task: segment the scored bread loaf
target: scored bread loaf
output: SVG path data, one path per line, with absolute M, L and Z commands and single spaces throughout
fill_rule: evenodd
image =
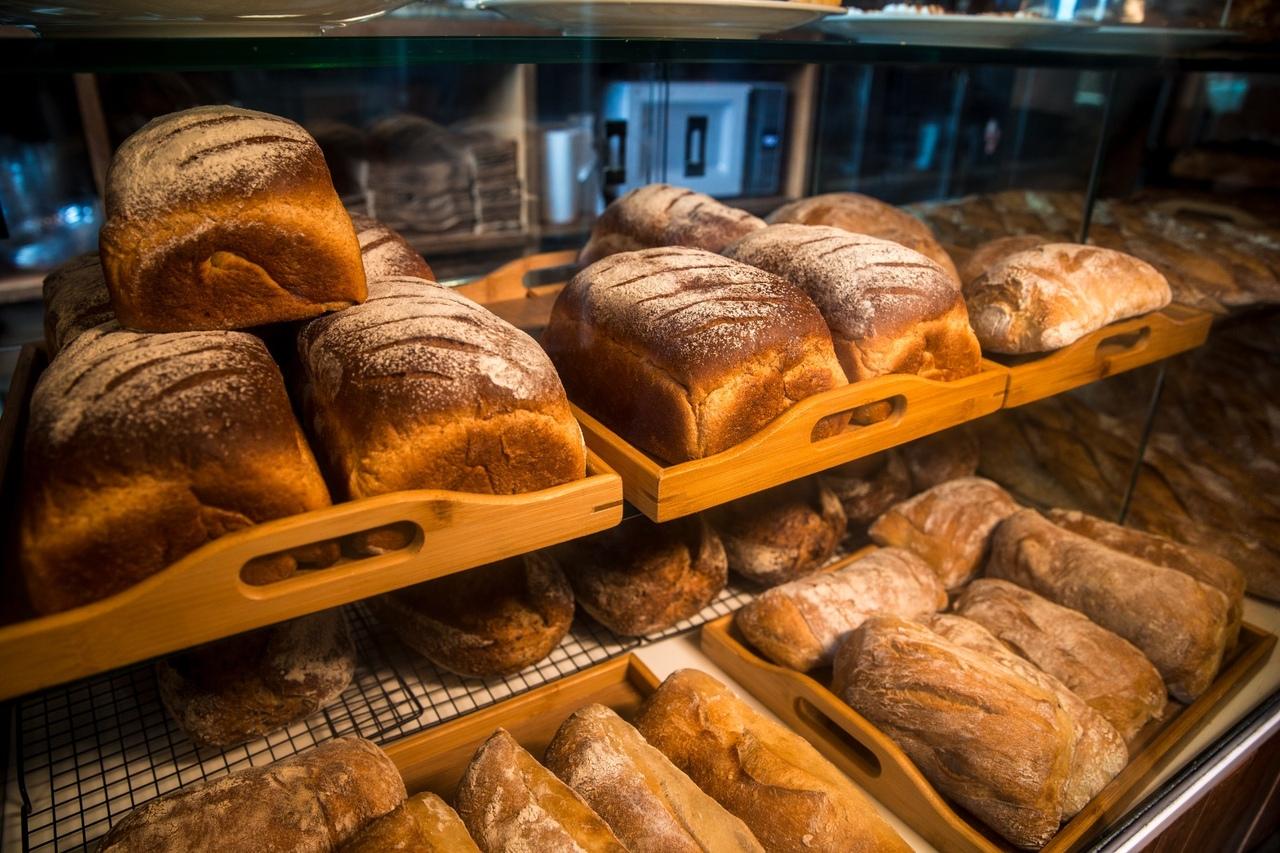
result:
M 991 532 L 999 522 L 1020 508 L 1006 491 L 992 481 L 977 477 L 965 477 L 945 482 L 891 507 L 872 524 L 867 533 L 878 545 L 904 548 L 920 557 L 934 569 L 943 585 L 950 591 L 960 588 L 977 574 L 988 551 Z
M 112 595 L 157 572 L 210 540 L 253 524 L 330 505 L 328 491 L 295 419 L 278 368 L 258 337 L 229 331 L 146 334 L 124 331 L 113 322 L 81 333 L 52 361 L 34 388 L 26 437 L 21 561 L 32 603 L 42 614 L 63 610 Z M 253 582 L 290 575 L 298 561 L 321 563 L 337 555 L 321 546 L 282 556 Z
M 707 195 L 685 188 L 658 183 L 639 187 L 610 203 L 594 225 L 589 239 L 578 259 L 579 265 L 584 267 L 609 255 L 649 248 L 675 246 L 698 248 L 717 253 L 740 236 L 765 226 L 763 221 L 745 211 L 727 206 Z
M 845 384 L 825 323 L 813 303 L 796 286 L 760 270 L 696 249 L 670 247 L 614 255 L 579 272 L 558 295 L 542 340 L 573 401 L 638 448 L 668 463 L 706 457 L 735 445 L 755 433 L 800 400 Z M 816 439 L 834 434 L 844 426 L 836 421 L 817 430 Z
M 1063 607 L 1013 583 L 992 579 L 974 580 L 954 602 L 954 612 L 982 625 L 1005 645 L 1063 683 L 1106 718 L 1129 744 L 1148 721 L 1162 717 L 1167 699 L 1165 687 L 1157 670 L 1141 651 L 1126 640 L 1091 621 L 1078 611 Z
M 616 836 L 631 853 L 703 853 L 707 851 L 764 851 L 747 826 L 710 797 L 610 708 L 595 703 L 577 710 L 563 722 L 546 750 L 545 765 L 576 792 L 608 823 Z
M 841 502 L 850 527 L 864 527 L 893 505 L 908 497 L 912 490 L 910 473 L 900 449 L 894 448 L 834 467 L 818 474 L 819 481 L 833 492 Z
M 743 821 L 769 853 L 905 853 L 911 849 L 879 815 L 874 805 L 848 778 L 801 737 L 751 708 L 717 680 L 699 670 L 685 669 L 674 671 L 643 704 L 634 722 L 641 735 L 719 804 Z
M 1128 761 L 1128 751 L 1123 737 L 1099 712 L 1092 708 L 1060 681 L 1016 654 L 977 622 L 952 614 L 936 614 L 923 623 L 931 630 L 950 641 L 988 656 L 1020 677 L 1054 695 L 1072 723 L 1072 739 L 1070 771 L 1063 795 L 1063 819 L 1069 819 L 1077 813 L 1122 770 Z
M 850 383 L 888 373 L 907 373 L 940 380 L 954 380 L 979 372 L 982 353 L 969 325 L 965 302 L 948 273 L 928 258 L 896 243 L 824 226 L 780 224 L 749 234 L 725 249 L 725 256 L 760 268 L 800 286 L 814 300 L 830 328 L 837 355 Z
M 912 492 L 921 492 L 950 480 L 974 475 L 979 465 L 980 448 L 976 434 L 966 426 L 958 426 L 902 445 L 899 449 L 910 475 Z
M 728 568 L 757 583 L 772 586 L 804 576 L 817 570 L 831 557 L 844 534 L 847 522 L 842 505 L 833 492 L 812 477 L 779 486 L 726 504 L 712 512 L 708 517 L 724 545 Z
M 343 612 L 334 608 L 209 643 L 163 659 L 156 664 L 158 693 L 166 709 L 197 746 L 226 747 L 270 733 L 334 703 L 351 682 L 356 666 L 355 648 Z
M 535 851 L 549 853 L 629 853 L 609 826 L 578 794 L 524 750 L 506 730 L 499 728 L 479 747 L 464 772 L 455 797 L 455 806 L 472 838 L 484 853 L 506 853 L 510 851 Z
M 368 302 L 307 323 L 298 334 L 298 350 L 304 374 L 306 419 L 332 483 L 345 499 L 410 489 L 441 489 L 490 494 L 509 494 L 535 491 L 585 476 L 585 445 L 553 366 L 533 339 L 462 295 L 420 279 L 401 277 L 375 281 Z
M 1216 675 L 1226 644 L 1228 601 L 1222 592 L 1189 576 L 1119 552 L 1053 524 L 1034 510 L 1023 510 L 1003 520 L 993 535 L 986 575 L 1022 585 L 1062 605 L 1078 610 L 1098 624 L 1127 639 L 1144 652 L 1164 678 L 1171 695 L 1188 703 L 1207 689 Z
M 366 283 L 354 228 L 335 191 L 321 150 L 304 128 L 284 118 L 231 106 L 205 106 L 165 115 L 148 123 L 118 147 L 108 172 L 105 196 L 106 218 L 100 234 L 101 259 L 116 314 L 125 327 L 153 331 L 242 328 L 311 317 L 364 300 Z
M 395 277 L 412 277 L 434 282 L 436 277 L 426 260 L 395 230 L 373 218 L 359 215 L 352 215 L 351 219 L 356 232 L 361 254 L 362 265 L 368 282 Z
M 836 572 L 813 575 L 767 590 L 736 612 L 735 624 L 753 646 L 775 662 L 803 672 L 830 662 L 840 642 L 870 615 L 889 612 L 912 620 L 925 617 L 947 606 L 947 592 L 932 569 L 918 557 L 904 549 L 888 548 L 875 550 Z
M 1245 580 L 1243 573 L 1230 561 L 1209 552 L 1176 542 L 1163 536 L 1118 525 L 1076 510 L 1052 509 L 1047 514 L 1049 520 L 1059 527 L 1087 537 L 1110 548 L 1167 568 L 1179 571 L 1221 591 L 1228 599 L 1228 624 L 1227 649 L 1234 646 L 1242 623 Z
M 337 849 L 373 820 L 394 810 L 406 797 L 405 785 L 394 763 L 373 743 L 354 736 L 329 741 L 267 766 L 251 768 L 193 784 L 161 796 L 135 808 L 107 834 L 97 849 L 101 853 L 147 853 L 176 849 L 229 853 Z
M 94 253 L 76 257 L 55 268 L 45 277 L 42 288 L 44 308 L 44 335 L 50 359 L 84 331 L 115 319 L 98 254 Z
M 996 238 L 977 246 L 959 268 L 960 282 L 967 287 L 995 264 L 1014 254 L 1054 242 L 1051 238 L 1035 234 L 1020 234 Z
M 403 850 L 412 853 L 480 853 L 478 848 L 455 811 L 436 794 L 423 792 L 412 796 L 391 812 L 366 825 L 355 837 L 341 847 L 341 853 L 384 853 L 388 851 Z
M 579 604 L 588 614 L 615 633 L 636 636 L 662 631 L 699 612 L 714 600 L 726 584 L 728 567 L 723 543 L 703 516 L 689 516 L 659 525 L 640 517 L 633 518 L 612 529 L 560 545 L 556 550 Z
M 573 622 L 574 595 L 555 559 L 547 551 L 530 553 L 444 576 L 372 599 L 373 611 L 405 645 L 452 673 L 472 677 L 488 677 L 512 674 L 546 657 L 557 646 Z
M 993 264 L 964 288 L 971 323 L 984 351 L 1011 354 L 1032 353 L 1058 349 L 1114 321 L 1160 309 L 1170 302 L 1171 294 L 1167 280 L 1147 262 L 1113 250 L 1078 244 L 1050 243 L 1012 254 Z
M 952 259 L 939 243 L 927 224 L 901 209 L 865 195 L 848 192 L 823 194 L 791 202 L 773 211 L 765 220 L 770 224 L 790 223 L 829 226 L 894 242 L 920 253 L 939 265 L 959 287 L 960 278 Z

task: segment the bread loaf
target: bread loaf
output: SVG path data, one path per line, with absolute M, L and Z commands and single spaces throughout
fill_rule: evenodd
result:
M 959 277 L 964 286 L 968 286 L 995 264 L 1014 254 L 1054 242 L 1052 239 L 1038 234 L 1017 234 L 994 239 L 977 246 L 959 268 Z
M 703 249 L 716 254 L 738 237 L 765 226 L 763 221 L 745 211 L 727 206 L 707 195 L 684 188 L 658 183 L 637 188 L 612 202 L 594 224 L 590 238 L 579 256 L 579 266 L 586 266 L 609 255 L 650 248 L 681 246 Z
M 299 333 L 298 350 L 305 377 L 308 424 L 332 482 L 345 499 L 411 489 L 441 489 L 490 494 L 510 494 L 539 490 L 585 476 L 585 448 L 553 365 L 530 337 L 465 297 L 415 278 L 378 279 L 366 303 L 308 323 Z
M 1228 600 L 1228 623 L 1227 648 L 1234 647 L 1242 623 L 1245 580 L 1243 573 L 1230 561 L 1204 550 L 1181 544 L 1162 536 L 1121 526 L 1075 510 L 1052 509 L 1047 514 L 1050 521 L 1062 528 L 1087 537 L 1112 549 L 1185 574 L 1222 592 Z
M 546 750 L 545 765 L 579 794 L 599 814 L 631 853 L 702 853 L 706 851 L 764 851 L 745 824 L 714 801 L 617 714 L 603 705 L 593 704 L 581 708 L 564 721 Z
M 912 493 L 921 492 L 953 479 L 973 476 L 978 469 L 980 452 L 977 436 L 966 426 L 958 426 L 917 440 L 901 446 L 899 450 L 910 474 Z
M 867 797 L 802 737 L 752 709 L 717 680 L 697 670 L 686 669 L 674 671 L 644 703 L 634 723 L 642 736 L 727 810 L 741 819 L 769 853 L 886 853 L 911 849 L 881 817 Z
M 373 218 L 353 214 L 352 222 L 357 234 L 363 268 L 368 282 L 395 277 L 412 277 L 434 282 L 436 277 L 426 261 L 399 233 Z
M 695 615 L 714 600 L 726 584 L 728 571 L 725 550 L 720 538 L 702 516 L 690 516 L 659 525 L 640 517 L 630 519 L 616 528 L 558 546 L 557 552 L 581 608 L 614 633 L 636 636 L 659 632 Z
M 457 811 L 473 839 L 484 853 L 507 853 L 511 851 L 534 851 L 547 853 L 629 853 L 605 821 L 575 792 L 529 754 L 503 729 L 498 729 L 478 750 L 464 772 L 455 799 Z
M 242 328 L 311 317 L 363 301 L 367 288 L 353 226 L 334 189 L 321 149 L 304 129 L 288 119 L 230 106 L 205 106 L 166 115 L 149 122 L 117 148 L 108 173 L 105 195 L 106 218 L 100 234 L 102 264 L 117 316 L 127 328 L 156 331 Z
M 878 545 L 901 547 L 915 554 L 931 566 L 949 591 L 958 589 L 978 574 L 988 550 L 991 532 L 1001 520 L 1019 510 L 1019 506 L 1007 492 L 994 482 L 979 477 L 966 477 L 945 482 L 890 508 L 870 526 L 869 535 Z
M 726 504 L 711 513 L 709 517 L 724 546 L 729 568 L 756 583 L 772 586 L 813 573 L 830 559 L 845 532 L 846 516 L 839 500 L 832 492 L 813 478 L 790 483 Z
M 977 622 L 952 614 L 936 614 L 923 623 L 940 636 L 956 644 L 988 656 L 1018 676 L 1055 696 L 1072 724 L 1072 739 L 1070 771 L 1063 795 L 1063 819 L 1068 820 L 1076 814 L 1122 770 L 1128 761 L 1128 751 L 1123 737 L 1099 712 L 1092 708 L 1060 681 L 1013 652 Z
M 1116 251 L 1078 244 L 1052 243 L 1013 254 L 995 263 L 964 288 L 971 323 L 984 351 L 1013 354 L 1032 353 L 1058 349 L 1114 321 L 1160 309 L 1169 303 L 1171 294 L 1166 278 L 1145 262 Z M 1116 281 L 1124 281 L 1124 287 L 1116 287 Z
M 574 595 L 555 559 L 547 552 L 534 552 L 448 575 L 374 598 L 373 610 L 404 644 L 440 667 L 460 675 L 481 678 L 512 674 L 545 658 L 559 644 L 573 622 Z
M 383 853 L 400 850 L 416 853 L 479 853 L 479 849 L 471 838 L 456 812 L 438 796 L 429 792 L 423 792 L 412 796 L 394 810 L 369 824 L 341 848 L 341 853 Z
M 165 708 L 197 746 L 227 747 L 269 733 L 304 718 L 335 702 L 351 682 L 356 666 L 355 648 L 343 612 L 335 608 L 216 641 L 171 656 L 156 663 L 158 691 Z
M 776 663 L 804 672 L 830 662 L 840 642 L 870 616 L 877 613 L 897 614 L 909 619 L 922 618 L 947 606 L 946 592 L 934 571 L 923 560 L 904 550 L 892 548 L 876 550 L 838 571 L 810 576 L 768 590 L 739 610 L 734 621 L 749 643 Z
M 833 492 L 840 500 L 851 528 L 864 527 L 893 505 L 908 497 L 912 490 L 910 474 L 899 449 L 891 449 L 828 469 L 818 476 L 819 481 Z
M 405 785 L 394 763 L 372 742 L 349 736 L 330 741 L 267 766 L 251 768 L 184 787 L 140 805 L 113 827 L 98 847 L 99 853 L 154 853 L 176 849 L 229 853 L 259 853 L 263 851 L 334 850 L 350 839 L 367 824 L 397 807 L 406 797 Z
M 67 346 L 42 374 L 33 393 L 26 436 L 21 561 L 33 605 L 42 614 L 63 610 L 112 595 L 155 573 L 210 540 L 257 523 L 330 505 L 328 492 L 294 418 L 279 370 L 259 339 L 243 333 L 212 332 L 157 335 L 126 332 L 111 323 L 84 332 Z M 320 562 L 337 555 L 323 548 L 299 552 L 298 559 Z M 271 577 L 284 576 L 295 569 L 295 557 L 282 556 Z
M 84 331 L 115 319 L 98 254 L 94 253 L 76 257 L 55 268 L 45 278 L 43 284 L 44 319 L 44 334 L 47 351 L 51 358 Z
M 845 192 L 823 194 L 788 203 L 777 209 L 766 218 L 769 224 L 790 223 L 829 226 L 894 242 L 920 253 L 933 261 L 946 272 L 958 287 L 961 280 L 952 259 L 938 242 L 927 224 L 901 209 L 865 195 Z
M 697 249 L 664 248 L 614 255 L 579 272 L 558 296 L 541 342 L 558 369 L 571 399 L 635 446 L 665 462 L 677 463 L 714 454 L 750 437 L 799 400 L 845 384 L 826 325 L 813 303 L 794 285 L 759 270 Z M 840 423 L 818 430 L 818 438 L 840 431 Z
M 1227 598 L 1220 591 L 1178 571 L 1167 569 L 1117 551 L 1055 525 L 1033 510 L 1023 510 L 1006 518 L 994 532 L 987 575 L 1020 584 L 1060 604 L 1077 609 L 1098 624 L 1124 637 L 1144 652 L 1163 677 L 1172 696 L 1189 703 L 1212 683 L 1223 656 L 1227 633 Z
M 1063 797 L 1070 771 L 1073 725 L 1053 694 L 1017 676 L 987 656 L 948 641 L 919 624 L 890 614 L 869 617 L 841 646 L 835 658 L 833 691 L 898 745 L 941 793 L 955 800 L 1015 846 L 1038 850 L 1056 833 L 1063 814 Z
M 1077 611 L 1056 605 L 1029 590 L 1003 580 L 981 579 L 973 581 L 954 603 L 955 612 L 982 625 L 1009 648 L 1059 680 L 1104 716 L 1130 744 L 1147 721 L 1162 717 L 1167 700 L 1165 688 L 1157 670 L 1140 650 L 1119 636 L 1099 626 Z

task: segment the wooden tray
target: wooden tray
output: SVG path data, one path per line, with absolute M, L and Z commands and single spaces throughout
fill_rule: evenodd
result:
M 1061 349 L 1044 355 L 1021 358 L 998 357 L 1009 371 L 1008 391 L 1004 405 L 1007 409 L 1019 406 L 1149 364 L 1202 345 L 1207 338 L 1213 314 L 1178 304 L 1172 304 L 1159 311 L 1116 322 L 1088 335 Z
M 15 512 L 7 520 L 3 590 L 8 612 L 0 630 L 0 700 L 293 617 L 366 598 L 387 591 L 607 529 L 621 522 L 622 492 L 619 476 L 590 451 L 586 479 L 527 494 L 494 496 L 435 490 L 404 491 L 346 503 L 257 525 L 211 541 L 155 575 L 107 599 L 54 615 L 32 618 L 31 610 L 12 612 L 13 602 L 24 599 L 17 555 Z M 241 581 L 241 567 L 256 557 L 396 523 L 414 524 L 418 532 L 405 548 L 387 554 L 346 561 L 260 587 Z M 25 411 L 43 358 L 37 347 L 27 346 L 21 353 L 0 427 L 0 473 L 4 483 L 6 505 L 16 506 Z
M 1014 849 L 976 819 L 955 808 L 938 793 L 897 746 L 814 677 L 772 664 L 756 654 L 734 626 L 732 614 L 703 626 L 701 648 L 719 666 L 872 795 L 940 850 L 990 853 Z M 1148 724 L 1131 748 L 1130 763 L 1042 849 L 1051 853 L 1080 850 L 1132 807 L 1148 778 L 1158 770 L 1174 746 L 1191 735 L 1208 714 L 1226 700 L 1267 657 L 1276 643 L 1276 636 L 1245 623 L 1238 642 L 1211 687 L 1189 707 L 1171 701 L 1164 720 Z

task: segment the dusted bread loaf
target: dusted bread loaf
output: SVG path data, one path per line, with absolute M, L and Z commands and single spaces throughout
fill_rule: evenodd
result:
M 1064 792 L 1070 773 L 1073 727 L 1055 695 L 1019 677 L 989 657 L 953 643 L 917 623 L 884 614 L 867 619 L 841 646 L 835 658 L 833 692 L 893 740 L 941 793 L 952 798 L 1017 847 L 1038 850 L 1056 833 L 1063 815 Z
M 870 526 L 869 535 L 878 545 L 904 548 L 920 557 L 935 570 L 947 590 L 957 590 L 977 574 L 988 551 L 991 532 L 999 522 L 1020 508 L 1008 493 L 993 481 L 976 477 L 965 477 L 942 483 L 890 508 Z
M 199 646 L 164 659 L 155 665 L 160 698 L 168 711 L 197 746 L 225 747 L 267 734 L 334 703 L 350 683 L 356 667 L 356 650 L 341 609 L 316 613 Z
M 498 729 L 479 748 L 464 772 L 455 799 L 457 811 L 477 845 L 486 853 L 507 853 L 511 851 L 536 851 L 540 853 L 629 853 L 604 820 L 575 792 L 522 748 L 506 730 Z
M 674 671 L 646 701 L 634 722 L 640 733 L 705 792 L 743 821 L 769 853 L 905 853 L 911 849 L 877 812 L 866 796 L 802 737 L 757 712 L 709 675 L 690 668 Z
M 394 810 L 406 797 L 406 789 L 396 766 L 374 743 L 350 736 L 326 742 L 310 750 L 263 767 L 252 768 L 187 786 L 137 807 L 110 830 L 98 849 L 99 853 L 150 853 L 179 849 L 193 853 L 260 853 L 264 851 L 335 850 L 375 819 Z
M 921 492 L 950 480 L 974 475 L 979 465 L 980 446 L 976 434 L 966 426 L 958 426 L 917 440 L 901 446 L 899 450 L 906 464 L 910 476 L 912 492 Z
M 1227 636 L 1227 598 L 1220 591 L 1185 574 L 1118 552 L 1085 537 L 1058 527 L 1033 510 L 1023 510 L 1005 519 L 994 533 L 986 575 L 1020 584 L 1064 606 L 1079 610 L 1098 624 L 1127 639 L 1144 652 L 1164 678 L 1171 695 L 1189 703 L 1212 683 L 1221 661 Z
M 928 225 L 905 211 L 865 195 L 847 192 L 823 194 L 788 203 L 777 209 L 766 218 L 769 224 L 788 223 L 829 226 L 898 243 L 929 258 L 945 271 L 958 287 L 960 282 L 959 275 L 951 258 L 938 242 Z
M 1001 580 L 981 579 L 973 581 L 954 603 L 955 612 L 982 625 L 1008 647 L 1060 681 L 1102 714 L 1129 743 L 1150 719 L 1162 717 L 1167 698 L 1161 676 L 1145 655 L 1128 641 L 1098 625 L 1079 612 L 1056 604 L 1018 585 Z
M 123 326 L 152 331 L 243 328 L 316 316 L 363 300 L 367 294 L 360 250 L 352 224 L 334 189 L 321 149 L 304 129 L 288 119 L 230 106 L 206 106 L 158 117 L 124 141 L 115 154 L 108 173 L 105 196 L 106 220 L 100 233 L 100 253 L 114 308 Z
M 307 323 L 299 333 L 298 349 L 305 376 L 307 420 L 333 483 L 345 499 L 411 489 L 443 489 L 478 493 L 509 494 L 534 491 L 584 477 L 586 449 L 552 364 L 531 338 L 467 298 L 418 278 L 392 278 L 375 281 L 368 302 Z
M 689 189 L 658 183 L 637 188 L 612 202 L 594 225 L 590 238 L 579 256 L 579 266 L 586 266 L 609 255 L 649 248 L 682 246 L 702 249 L 715 253 L 745 234 L 765 226 L 763 221 L 745 211 L 727 206 L 704 194 Z
M 754 647 L 779 664 L 804 672 L 830 662 L 840 642 L 867 618 L 876 613 L 897 614 L 909 619 L 923 618 L 947 606 L 947 592 L 929 565 L 908 551 L 890 548 L 876 550 L 838 571 L 810 576 L 767 590 L 738 611 L 735 618 L 738 628 Z
M 818 475 L 819 481 L 833 492 L 841 502 L 850 526 L 864 527 L 890 507 L 909 496 L 912 490 L 910 474 L 900 450 L 895 448 L 831 468 Z
M 614 255 L 579 272 L 558 296 L 541 342 L 559 371 L 571 399 L 635 446 L 667 462 L 677 463 L 718 453 L 753 435 L 799 400 L 845 384 L 826 326 L 816 307 L 798 288 L 768 273 L 697 249 L 664 248 Z M 819 430 L 818 438 L 840 431 L 840 423 Z
M 1078 244 L 1052 243 L 1011 254 L 993 264 L 964 288 L 971 323 L 984 351 L 1013 354 L 1032 353 L 1058 349 L 1114 321 L 1157 310 L 1170 302 L 1171 294 L 1167 280 L 1146 262 L 1113 250 Z
M 828 561 L 845 533 L 846 515 L 839 500 L 833 492 L 814 479 L 804 479 L 758 493 L 722 506 L 710 514 L 713 526 L 723 542 L 729 568 L 756 583 L 772 586 L 811 574 Z
M 210 540 L 253 524 L 330 505 L 328 492 L 293 416 L 280 373 L 261 340 L 243 333 L 213 332 L 139 335 L 109 324 L 84 332 L 55 358 L 34 388 L 26 437 L 22 531 L 22 565 L 33 604 L 42 614 L 62 610 L 112 595 L 157 572 Z M 273 578 L 293 571 L 293 558 L 282 558 Z M 320 554 L 300 553 L 299 559 L 320 559 Z
M 949 273 L 919 253 L 889 241 L 824 226 L 772 225 L 743 238 L 725 249 L 725 256 L 766 270 L 800 286 L 813 299 L 829 326 L 840 362 L 850 383 L 889 373 L 917 374 L 930 379 L 952 380 L 978 373 L 982 355 L 969 324 L 965 304 Z
M 76 257 L 55 268 L 45 278 L 43 284 L 44 319 L 44 337 L 49 356 L 53 357 L 84 331 L 115 319 L 98 254 L 94 253 Z
M 423 792 L 412 796 L 394 810 L 369 824 L 341 849 L 341 853 L 385 853 L 402 849 L 411 853 L 479 853 L 479 849 L 471 838 L 456 812 L 438 796 L 429 792 Z
M 1012 255 L 1054 242 L 1052 239 L 1036 234 L 1020 234 L 996 238 L 980 245 L 971 252 L 959 269 L 960 279 L 964 286 L 968 287 L 980 276 L 997 263 Z
M 563 780 L 599 814 L 631 853 L 703 853 L 707 851 L 764 851 L 745 824 L 714 801 L 617 714 L 601 704 L 586 705 L 566 719 L 547 748 L 545 765 Z
M 436 277 L 425 259 L 397 232 L 375 219 L 354 214 L 351 218 L 356 230 L 363 268 L 368 282 L 394 277 L 412 277 L 434 282 Z

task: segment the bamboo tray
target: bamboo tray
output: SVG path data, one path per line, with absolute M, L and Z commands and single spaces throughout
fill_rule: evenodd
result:
M 730 615 L 703 626 L 701 648 L 721 668 L 859 784 L 939 850 L 989 853 L 1014 849 L 976 819 L 954 807 L 939 794 L 898 747 L 827 688 L 829 670 L 818 671 L 823 680 L 772 664 L 756 654 L 734 625 Z M 1164 720 L 1148 724 L 1131 747 L 1130 763 L 1042 849 L 1051 853 L 1080 850 L 1123 815 L 1136 802 L 1146 780 L 1160 768 L 1167 755 L 1236 690 L 1268 656 L 1276 642 L 1276 636 L 1247 623 L 1242 627 L 1240 638 L 1211 687 L 1190 706 L 1170 701 Z
M 1019 406 L 1159 361 L 1202 345 L 1208 337 L 1213 314 L 1178 304 L 1172 304 L 1156 312 L 1116 322 L 1092 333 L 1059 350 L 1043 355 L 1027 357 L 998 357 L 1009 371 L 1009 385 L 1004 407 L 1009 408 Z
M 321 610 L 607 529 L 622 520 L 622 491 L 619 476 L 589 451 L 587 478 L 529 494 L 485 495 L 435 490 L 405 491 L 364 499 L 256 525 L 210 542 L 155 575 L 107 599 L 54 615 L 35 617 L 15 603 L 26 599 L 17 563 L 16 512 L 6 519 L 3 591 L 6 613 L 0 632 L 0 700 L 314 611 Z M 406 547 L 381 555 L 344 561 L 267 585 L 253 586 L 240 579 L 243 566 L 258 557 L 391 524 L 409 524 L 416 530 Z M 21 353 L 0 427 L 0 463 L 7 506 L 16 506 L 25 412 L 43 356 L 35 346 L 27 346 Z

